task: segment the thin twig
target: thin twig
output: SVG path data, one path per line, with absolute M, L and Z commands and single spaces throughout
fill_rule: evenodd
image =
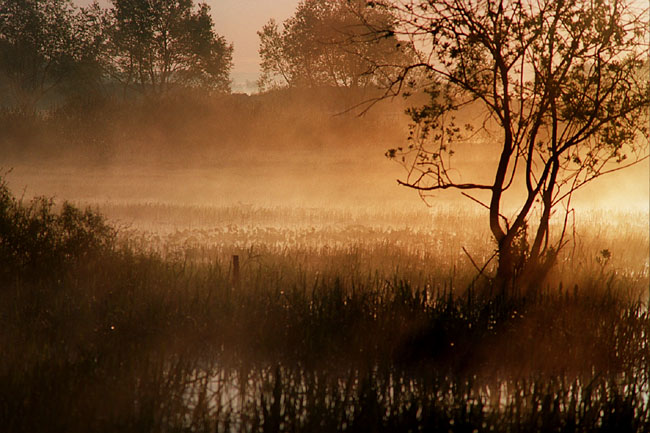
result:
M 470 261 L 479 273 L 483 272 L 481 270 L 468 252 L 465 248 L 466 247 L 462 247 L 462 249 L 469 259 Z
M 489 210 L 490 210 L 490 207 L 476 198 L 464 192 L 461 192 L 462 195 L 470 199 L 485 208 Z M 498 214 L 505 222 L 508 227 L 508 223 L 509 224 L 508 220 L 503 214 L 499 213 Z
M 480 268 L 478 266 L 467 250 L 466 251 L 465 247 L 461 247 L 464 253 L 466 254 L 470 261 L 478 272 L 478 274 L 474 279 L 472 282 L 473 283 L 475 282 L 477 278 L 481 276 L 488 265 L 492 260 L 498 253 L 498 251 L 495 251 L 492 256 L 488 259 L 484 265 Z

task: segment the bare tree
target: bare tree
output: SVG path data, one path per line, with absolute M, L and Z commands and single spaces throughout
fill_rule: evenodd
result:
M 418 59 L 403 69 L 388 87 L 387 94 L 394 94 L 419 85 L 411 79 L 413 71 L 424 70 L 430 80 L 427 86 L 428 104 L 409 110 L 413 120 L 408 145 L 388 151 L 388 156 L 398 158 L 408 171 L 407 178 L 398 182 L 423 194 L 448 189 L 457 190 L 489 209 L 489 227 L 497 245 L 498 263 L 495 281 L 503 290 L 513 286 L 533 287 L 543 279 L 555 262 L 558 252 L 567 241 L 567 220 L 572 194 L 582 186 L 607 173 L 628 167 L 648 157 L 648 110 L 650 103 L 648 80 L 648 28 L 647 11 L 637 10 L 633 2 L 626 0 L 411 0 L 373 2 L 374 6 L 389 11 L 398 23 L 395 31 L 402 42 L 410 44 L 418 54 Z M 487 132 L 498 145 L 498 161 L 494 166 L 493 180 L 488 182 L 472 181 L 472 173 L 463 173 L 463 180 L 449 167 L 456 148 L 466 139 L 480 132 Z M 525 191 L 514 214 L 504 215 L 504 196 L 519 187 Z M 471 107 L 476 115 L 462 128 L 454 121 L 454 112 L 463 107 Z M 550 222 L 555 212 L 564 209 L 559 230 L 552 233 Z M 481 202 L 477 194 L 489 193 L 489 201 Z

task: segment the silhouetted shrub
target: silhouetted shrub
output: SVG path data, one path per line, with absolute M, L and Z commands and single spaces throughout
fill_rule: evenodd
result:
M 115 230 L 108 225 L 100 214 L 90 209 L 81 210 L 66 202 L 57 210 L 52 199 L 41 197 L 36 198 L 27 203 L 15 198 L 9 190 L 5 181 L 0 178 L 0 277 L 4 281 L 11 277 L 30 280 L 56 276 L 68 269 L 70 265 L 113 248 L 115 239 Z

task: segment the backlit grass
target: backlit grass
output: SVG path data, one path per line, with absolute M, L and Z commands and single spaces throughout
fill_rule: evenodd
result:
M 581 222 L 575 247 L 568 247 L 556 273 L 541 292 L 519 296 L 495 296 L 462 250 L 463 246 L 482 265 L 494 252 L 488 236 L 475 229 L 482 221 L 481 215 L 452 208 L 435 212 L 352 212 L 309 209 L 233 207 L 217 208 L 105 204 L 101 211 L 119 226 L 130 225 L 116 233 L 97 211 L 55 206 L 44 200 L 22 204 L 3 188 L 0 248 L 4 258 L 0 297 L 0 417 L 5 431 L 131 431 L 135 432 L 204 431 L 647 431 L 650 427 L 649 387 L 648 232 L 635 214 L 623 215 L 631 224 L 604 221 L 596 213 Z M 231 255 L 241 257 L 241 282 L 233 284 Z

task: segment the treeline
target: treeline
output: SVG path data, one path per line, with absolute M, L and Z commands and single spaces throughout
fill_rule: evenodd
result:
M 182 147 L 191 156 L 222 153 L 254 147 L 305 143 L 313 148 L 334 137 L 341 143 L 373 141 L 377 123 L 394 124 L 405 108 L 401 103 L 374 109 L 362 122 L 357 116 L 365 106 L 383 96 L 382 90 L 393 79 L 390 74 L 411 55 L 396 41 L 394 34 L 376 30 L 391 28 L 391 18 L 385 13 L 370 7 L 365 1 L 331 0 L 300 1 L 294 14 L 280 25 L 271 19 L 260 31 L 260 94 L 249 96 L 230 93 L 233 46 L 216 32 L 208 5 L 187 0 L 114 0 L 105 8 L 96 3 L 80 8 L 70 0 L 0 0 L 0 148 L 5 164 L 12 159 L 88 154 L 99 159 L 175 153 Z M 381 153 L 390 143 L 384 141 L 378 148 Z
M 87 7 L 77 7 L 69 0 L 0 0 L 0 103 L 2 107 L 27 112 L 80 99 L 97 99 L 101 96 L 138 94 L 161 95 L 177 89 L 200 88 L 223 92 L 229 92 L 233 46 L 215 32 L 208 6 L 204 3 L 195 5 L 192 0 L 112 0 L 109 8 L 102 8 L 96 2 Z
M 2 107 L 30 111 L 65 103 L 72 99 L 95 99 L 99 96 L 164 95 L 174 91 L 198 88 L 223 93 L 230 92 L 233 45 L 216 32 L 208 4 L 185 0 L 111 0 L 110 7 L 102 8 L 96 2 L 86 7 L 76 7 L 71 0 L 0 0 L 0 103 Z M 272 19 L 258 32 L 262 74 L 258 83 L 260 91 L 284 87 L 316 88 L 320 87 L 375 88 L 385 86 L 393 80 L 392 73 L 413 56 L 397 40 L 392 30 L 392 17 L 385 12 L 369 7 L 366 1 L 328 0 L 310 0 L 299 3 L 295 13 L 280 26 Z

